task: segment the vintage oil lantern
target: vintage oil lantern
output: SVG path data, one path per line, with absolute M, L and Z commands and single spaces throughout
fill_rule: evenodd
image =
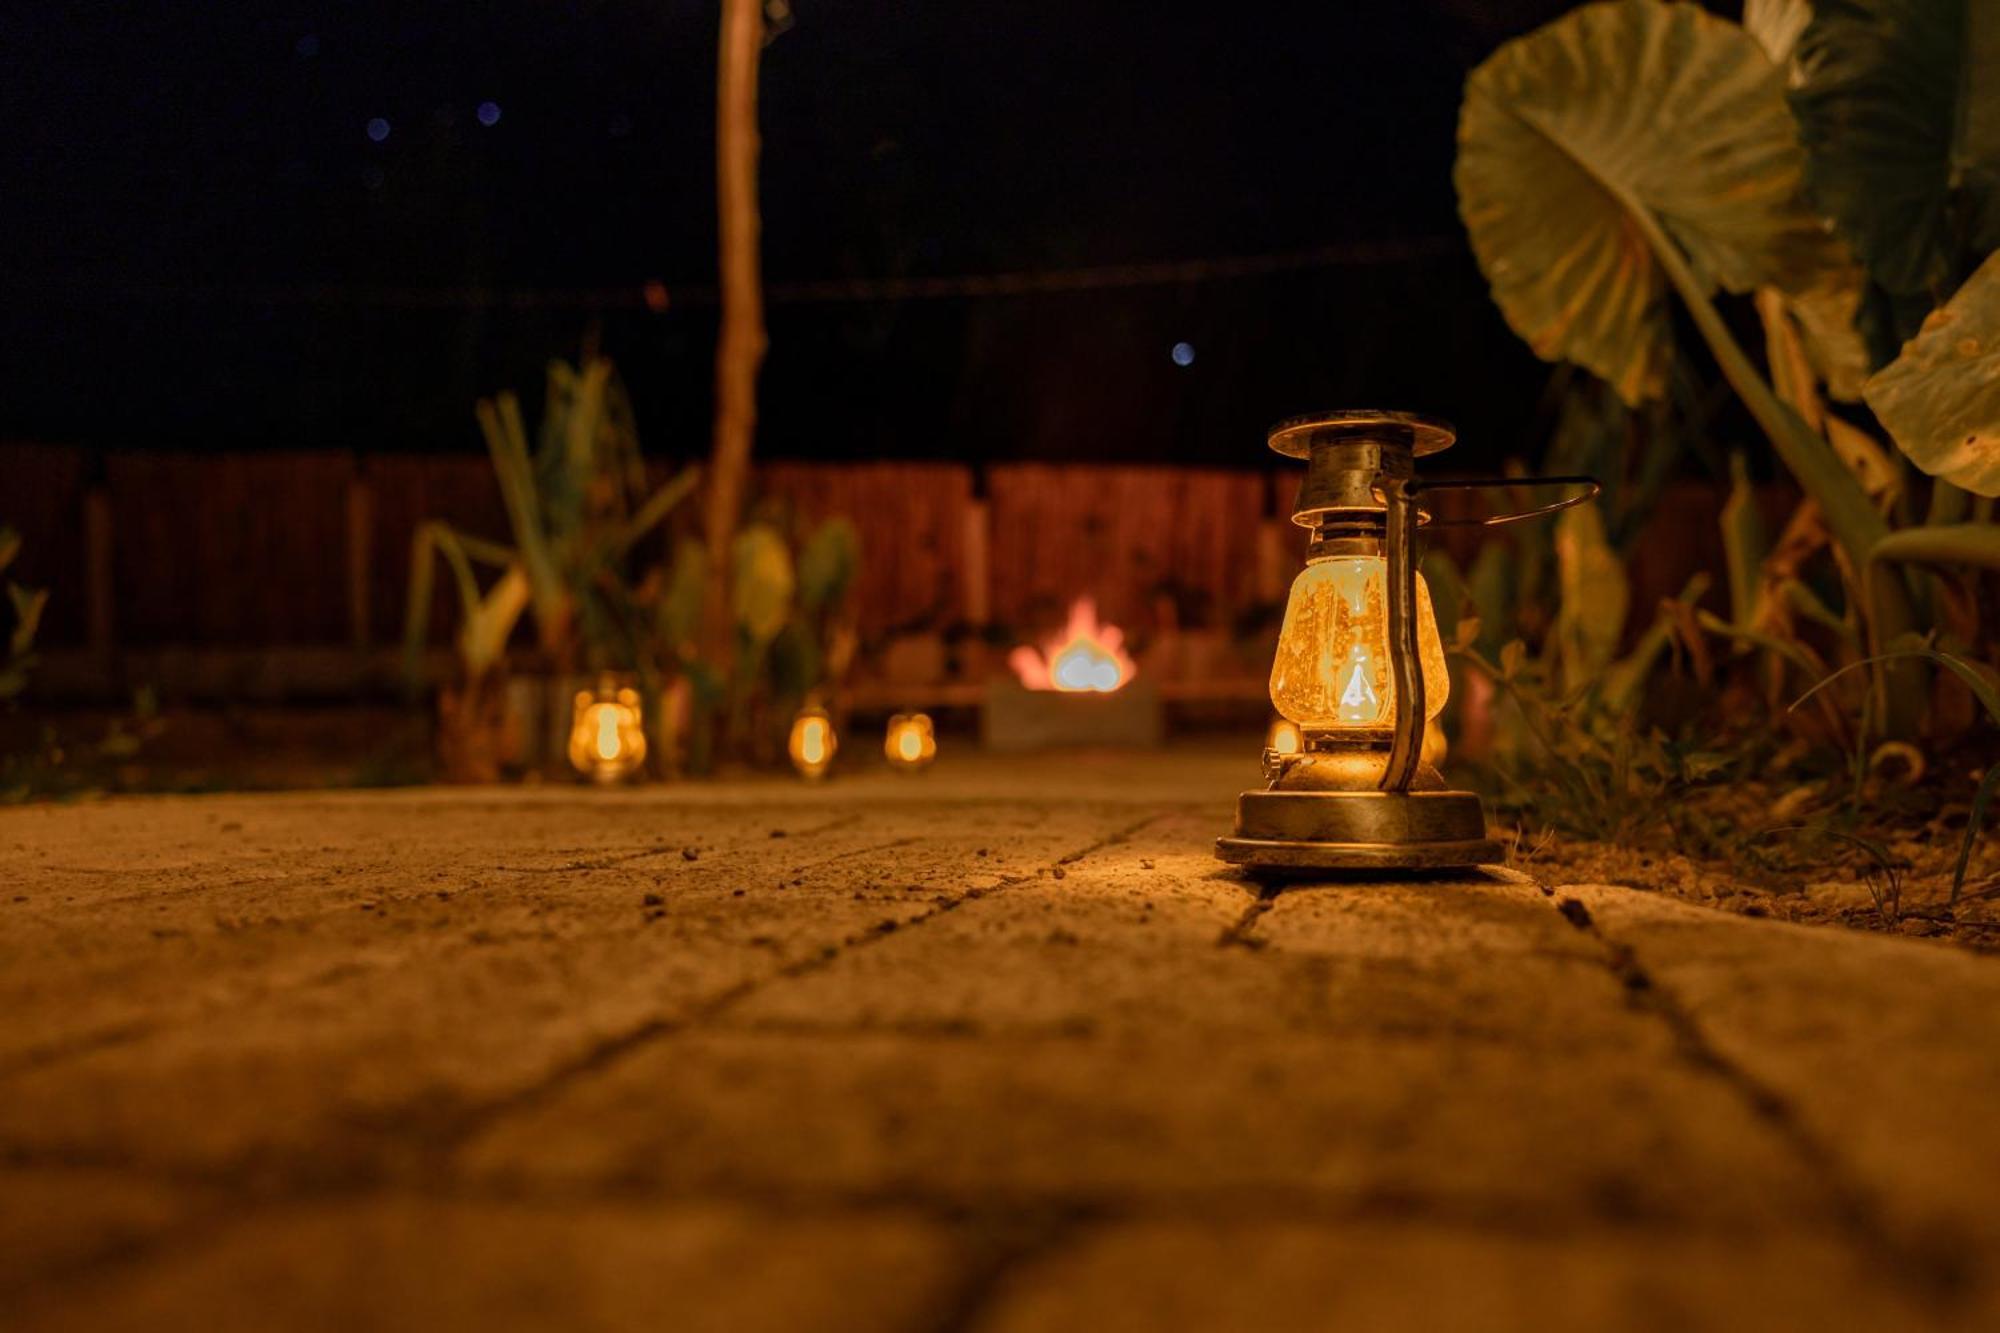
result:
M 914 772 L 928 766 L 936 758 L 937 748 L 933 720 L 923 711 L 904 714 L 900 713 L 891 717 L 885 730 L 884 754 L 891 767 L 897 771 Z
M 794 718 L 788 737 L 787 750 L 794 768 L 801 777 L 814 781 L 825 778 L 839 746 L 831 717 L 823 705 L 815 698 L 809 698 Z
M 646 758 L 647 746 L 641 697 L 629 678 L 607 673 L 599 677 L 593 687 L 577 691 L 573 700 L 572 719 L 567 750 L 569 760 L 580 775 L 603 784 L 617 783 L 637 771 Z
M 1539 508 L 1469 521 L 1490 527 L 1586 502 L 1597 493 L 1597 482 L 1584 476 L 1420 483 L 1414 476 L 1414 459 L 1442 451 L 1456 439 L 1452 426 L 1435 418 L 1362 409 L 1281 422 L 1269 435 L 1270 448 L 1308 464 L 1292 519 L 1311 533 L 1305 565 L 1291 587 L 1270 679 L 1271 702 L 1302 738 L 1296 746 L 1271 744 L 1263 754 L 1268 787 L 1240 795 L 1235 830 L 1215 845 L 1220 859 L 1276 877 L 1345 870 L 1471 866 L 1500 860 L 1502 847 L 1487 835 L 1482 804 L 1474 793 L 1448 790 L 1436 767 L 1424 758 L 1426 728 L 1444 706 L 1449 685 L 1444 653 L 1427 586 L 1415 565 L 1418 528 L 1435 520 L 1419 504 L 1427 491 L 1526 486 L 1566 487 L 1571 493 Z

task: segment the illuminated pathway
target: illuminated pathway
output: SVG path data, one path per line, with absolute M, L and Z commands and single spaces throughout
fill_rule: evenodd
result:
M 1615 888 L 1543 888 L 1509 877 L 1256 895 L 1209 858 L 1250 762 L 1209 757 L 974 761 L 949 752 L 928 775 L 600 792 L 542 788 L 133 800 L 0 811 L 0 1322 L 11 1333 L 48 1329 L 1361 1329 L 1890 1328 L 2000 1324 L 2000 962 L 1934 944 L 1747 920 Z

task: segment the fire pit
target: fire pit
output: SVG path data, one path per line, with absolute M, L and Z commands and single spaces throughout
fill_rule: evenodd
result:
M 1160 743 L 1164 729 L 1158 690 L 1123 649 L 1123 632 L 1116 626 L 1099 624 L 1093 599 L 1083 596 L 1072 605 L 1066 628 L 1039 648 L 1025 645 L 1016 648 L 1007 661 L 1014 674 L 991 681 L 982 708 L 982 737 L 988 749 L 1016 752 L 1066 746 L 1148 746 Z

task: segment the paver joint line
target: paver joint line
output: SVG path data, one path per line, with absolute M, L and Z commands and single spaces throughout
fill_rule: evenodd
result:
M 1538 888 L 1567 923 L 1600 945 L 1604 965 L 1619 982 L 1630 1006 L 1659 1020 L 1669 1030 L 1675 1052 L 1687 1065 L 1722 1084 L 1793 1153 L 1827 1192 L 1833 1219 L 1865 1252 L 1882 1260 L 1888 1272 L 1910 1295 L 1933 1306 L 1946 1307 L 1965 1289 L 1969 1276 L 1958 1256 L 1908 1243 L 1888 1226 L 1872 1193 L 1857 1181 L 1841 1156 L 1810 1129 L 1786 1098 L 1715 1048 L 1691 1012 L 1645 966 L 1631 945 L 1611 937 L 1578 898 L 1558 896 L 1550 885 L 1537 881 Z
M 1216 942 L 1218 948 L 1239 947 L 1254 950 L 1264 948 L 1264 941 L 1251 935 L 1257 920 L 1272 908 L 1280 891 L 1279 886 L 1260 886 L 1257 891 L 1257 898 L 1247 905 L 1241 915 L 1221 932 Z

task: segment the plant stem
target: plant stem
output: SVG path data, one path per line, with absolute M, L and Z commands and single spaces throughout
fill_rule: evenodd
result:
M 1778 398 L 1735 339 L 1676 244 L 1645 205 L 1628 195 L 1620 198 L 1692 316 L 1724 374 L 1801 487 L 1818 504 L 1830 530 L 1856 572 L 1866 570 L 1875 547 L 1890 531 L 1853 474 L 1828 443 Z M 1878 580 L 1863 579 L 1861 595 L 1869 601 L 1866 618 L 1876 650 L 1915 629 L 1916 621 L 1906 581 L 1899 575 Z M 1901 682 L 1909 688 L 1889 689 L 1883 685 L 1884 723 L 1892 735 L 1915 731 L 1916 713 L 1925 693 L 1912 682 Z

